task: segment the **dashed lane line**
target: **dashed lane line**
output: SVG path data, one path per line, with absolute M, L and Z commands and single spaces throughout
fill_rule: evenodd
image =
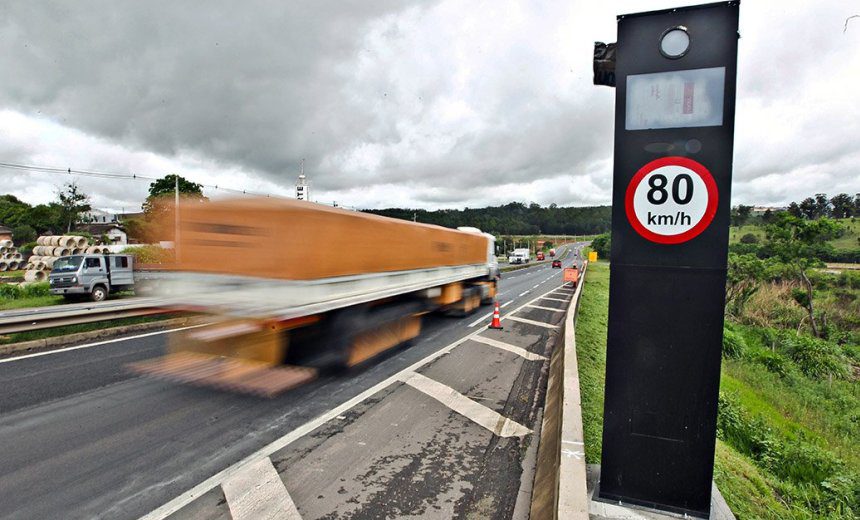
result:
M 529 293 L 531 291 L 527 290 L 525 291 L 519 295 L 517 296 L 520 297 L 521 297 Z
M 229 478 L 223 482 L 221 486 L 233 520 L 255 520 L 259 519 L 274 520 L 301 520 L 301 516 L 269 457 L 264 457 L 243 467 Z
M 504 350 L 513 353 L 531 361 L 542 360 L 547 360 L 544 356 L 530 352 L 523 348 L 479 335 L 478 335 L 471 338 L 472 341 L 478 342 Z
M 560 326 L 547 323 L 514 316 L 507 316 L 508 319 L 519 322 L 538 326 L 551 329 L 556 329 Z
M 442 404 L 501 437 L 520 437 L 532 433 L 530 429 L 501 415 L 493 410 L 467 397 L 448 386 L 418 373 L 414 372 L 401 375 L 401 380 L 411 387 L 437 400 Z

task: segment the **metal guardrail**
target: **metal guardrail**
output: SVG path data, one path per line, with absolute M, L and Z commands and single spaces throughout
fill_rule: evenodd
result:
M 134 298 L 126 300 L 119 300 L 95 303 L 82 303 L 68 304 L 49 307 L 27 308 L 0 312 L 0 334 L 5 334 L 30 331 L 62 326 L 89 323 L 108 320 L 164 313 L 170 311 L 164 305 L 165 301 L 155 298 Z

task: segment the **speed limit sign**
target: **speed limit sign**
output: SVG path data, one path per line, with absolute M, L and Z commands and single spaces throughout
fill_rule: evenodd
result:
M 690 240 L 705 230 L 714 218 L 717 209 L 718 191 L 712 175 L 700 162 L 684 157 L 673 156 L 657 159 L 646 164 L 632 178 L 627 188 L 625 198 L 625 209 L 628 220 L 637 233 L 648 240 L 662 244 L 679 244 Z

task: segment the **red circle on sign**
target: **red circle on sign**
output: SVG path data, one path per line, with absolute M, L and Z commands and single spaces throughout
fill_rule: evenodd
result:
M 697 236 L 707 228 L 715 216 L 718 202 L 718 190 L 714 178 L 706 167 L 697 161 L 685 157 L 675 156 L 669 156 L 651 161 L 641 168 L 633 177 L 628 185 L 625 196 L 625 210 L 629 223 L 640 235 L 650 241 L 663 244 L 678 244 L 688 241 Z M 634 195 L 639 185 L 648 174 L 657 169 L 666 166 L 679 166 L 689 169 L 699 176 L 706 186 L 708 198 L 705 213 L 697 224 L 687 231 L 674 235 L 662 235 L 651 231 L 642 224 L 634 210 Z

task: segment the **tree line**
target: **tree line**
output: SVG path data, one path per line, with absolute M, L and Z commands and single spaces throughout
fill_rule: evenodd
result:
M 16 243 L 21 244 L 34 241 L 38 235 L 68 233 L 80 219 L 83 214 L 91 210 L 89 197 L 79 189 L 76 183 L 70 181 L 56 191 L 56 200 L 46 204 L 31 205 L 10 194 L 0 195 L 0 223 L 12 230 Z
M 505 205 L 481 208 L 447 209 L 431 211 L 418 209 L 394 208 L 363 211 L 372 214 L 453 228 L 461 226 L 470 226 L 495 235 L 528 235 L 597 234 L 606 232 L 610 229 L 611 219 L 611 206 L 575 207 L 560 207 L 554 204 L 544 207 L 534 203 L 528 205 L 518 202 L 513 202 Z

